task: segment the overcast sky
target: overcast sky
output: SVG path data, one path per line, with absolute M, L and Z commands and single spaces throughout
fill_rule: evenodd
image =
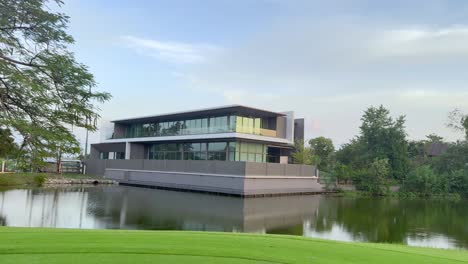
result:
M 99 84 L 97 88 L 112 93 L 113 99 L 101 107 L 104 121 L 112 119 L 234 104 L 240 104 L 277 111 L 294 110 L 297 117 L 305 117 L 307 138 L 323 136 L 332 138 L 336 145 L 345 143 L 359 132 L 360 118 L 367 107 L 382 104 L 391 110 L 392 115 L 407 115 L 407 131 L 410 139 L 420 139 L 433 132 L 451 141 L 463 136 L 446 128 L 447 114 L 456 107 L 468 113 L 468 1 L 425 1 L 326 0 L 218 0 L 118 1 L 70 0 L 61 10 L 71 17 L 70 33 L 75 37 L 76 43 L 72 48 L 80 62 L 87 64 Z M 91 142 L 98 142 L 101 138 L 98 133 L 91 136 Z M 75 130 L 80 139 L 84 141 L 84 131 Z

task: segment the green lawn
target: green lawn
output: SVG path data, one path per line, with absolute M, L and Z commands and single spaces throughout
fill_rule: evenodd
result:
M 408 263 L 412 264 L 423 263 L 468 263 L 468 251 L 444 250 L 408 247 L 399 245 L 360 243 L 348 243 L 289 236 L 194 232 L 172 231 L 143 231 L 97 230 L 48 229 L 24 228 L 13 228 L 1 227 L 0 232 L 0 264 L 11 263 L 17 264 L 26 263 L 161 263 L 320 263 Z

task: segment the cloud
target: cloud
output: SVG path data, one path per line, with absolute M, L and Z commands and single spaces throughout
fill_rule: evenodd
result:
M 451 57 L 468 56 L 468 26 L 452 26 L 450 27 L 434 29 L 426 28 L 415 28 L 388 30 L 376 35 L 370 42 L 370 48 L 374 55 L 379 56 L 395 56 L 402 57 L 406 56 L 413 57 L 419 56 L 434 60 L 443 57 Z
M 376 25 L 331 23 L 316 25 L 308 20 L 296 20 L 273 26 L 243 43 L 224 50 L 215 57 L 210 58 L 211 64 L 193 67 L 186 72 L 187 88 L 210 94 L 215 94 L 228 103 L 239 103 L 278 111 L 295 110 L 298 116 L 306 117 L 307 138 L 321 135 L 330 137 L 338 143 L 344 143 L 358 133 L 362 112 L 369 106 L 382 104 L 390 109 L 393 115 L 407 114 L 408 118 L 408 131 L 411 138 L 422 138 L 429 133 L 437 133 L 451 140 L 460 137 L 445 127 L 447 113 L 456 107 L 466 110 L 468 75 L 464 72 L 468 65 L 468 60 L 458 59 L 468 55 L 468 26 L 429 27 Z
M 154 57 L 167 62 L 182 64 L 198 64 L 207 62 L 208 56 L 220 50 L 217 46 L 205 44 L 193 44 L 178 42 L 168 42 L 152 39 L 143 38 L 132 36 L 122 36 L 121 39 L 137 52 L 142 55 Z

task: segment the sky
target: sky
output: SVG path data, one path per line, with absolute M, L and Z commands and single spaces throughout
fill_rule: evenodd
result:
M 70 16 L 69 32 L 77 42 L 71 47 L 78 61 L 87 65 L 98 83 L 97 90 L 110 92 L 114 98 L 101 106 L 102 127 L 108 127 L 108 120 L 234 104 L 239 104 L 276 111 L 294 110 L 296 116 L 305 118 L 306 138 L 324 136 L 332 139 L 337 147 L 359 134 L 360 119 L 366 107 L 382 105 L 389 109 L 394 117 L 406 115 L 408 139 L 422 139 L 433 132 L 449 140 L 461 139 L 463 135 L 446 127 L 448 113 L 456 107 L 468 114 L 468 1 L 461 0 L 387 1 L 361 0 L 213 0 L 121 1 L 68 0 L 60 10 Z M 99 142 L 107 134 L 98 132 L 90 136 L 90 143 Z M 84 131 L 74 128 L 79 140 L 84 142 Z

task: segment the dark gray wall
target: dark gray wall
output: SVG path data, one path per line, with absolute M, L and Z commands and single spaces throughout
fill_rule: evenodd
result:
M 145 159 L 145 145 L 140 143 L 130 143 L 130 159 Z
M 302 118 L 298 119 L 295 119 L 294 122 L 294 140 L 304 140 L 304 129 L 305 131 L 304 123 L 304 119 Z

